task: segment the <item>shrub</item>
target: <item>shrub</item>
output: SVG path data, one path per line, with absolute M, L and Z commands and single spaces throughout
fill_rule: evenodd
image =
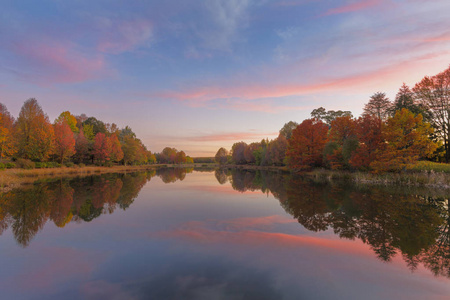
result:
M 16 160 L 16 165 L 18 168 L 27 169 L 34 169 L 35 167 L 35 163 L 28 159 L 24 159 L 20 158 Z
M 47 168 L 47 164 L 44 162 L 36 162 L 35 164 L 35 168 L 41 169 L 42 168 Z
M 16 164 L 11 162 L 7 163 L 5 164 L 7 165 L 5 165 L 7 169 L 15 168 L 16 166 Z
M 0 170 L 4 170 L 6 167 L 6 165 L 2 163 L 0 163 Z
M 81 168 L 85 167 L 85 164 L 81 163 L 77 165 Z
M 74 163 L 72 162 L 66 162 L 65 165 L 66 167 L 70 167 L 69 168 L 74 166 Z
M 48 168 L 57 168 L 61 167 L 61 164 L 60 164 L 56 162 L 48 162 L 47 165 Z

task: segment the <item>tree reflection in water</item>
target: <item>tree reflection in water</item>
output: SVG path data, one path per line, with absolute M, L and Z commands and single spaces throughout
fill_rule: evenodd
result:
M 23 247 L 27 247 L 32 239 L 50 219 L 56 226 L 63 227 L 71 221 L 80 222 L 89 222 L 103 214 L 112 214 L 117 208 L 125 210 L 133 203 L 143 186 L 155 176 L 159 176 L 166 183 L 184 179 L 187 173 L 192 172 L 192 169 L 170 169 L 151 170 L 147 172 L 124 174 L 111 174 L 71 179 L 62 179 L 49 183 L 39 183 L 23 188 L 14 189 L 0 195 L 0 234 L 10 227 L 18 244 Z
M 281 206 L 305 228 L 315 232 L 331 229 L 341 238 L 354 240 L 359 239 L 370 246 L 379 259 L 390 262 L 396 254 L 401 255 L 411 270 L 415 270 L 420 262 L 436 275 L 450 277 L 450 235 L 449 231 L 450 221 L 448 203 L 449 199 L 446 193 L 430 195 L 433 191 L 421 190 L 408 190 L 396 188 L 380 187 L 358 187 L 347 182 L 343 183 L 331 183 L 327 181 L 314 181 L 310 179 L 273 172 L 252 170 L 248 171 L 223 169 L 216 171 L 216 177 L 220 183 L 225 182 L 224 175 L 231 182 L 234 189 L 241 192 L 260 190 L 264 193 L 271 192 L 280 202 Z
M 266 194 L 270 193 L 280 201 L 281 206 L 305 228 L 315 232 L 332 229 L 340 238 L 351 239 L 359 239 L 370 246 L 379 259 L 390 262 L 395 255 L 401 255 L 412 271 L 421 263 L 436 275 L 450 277 L 450 220 L 447 194 L 434 194 L 430 191 L 396 189 L 383 187 L 359 187 L 346 183 L 315 182 L 299 177 L 275 172 L 261 171 L 250 171 L 218 169 L 214 171 L 210 170 L 200 170 L 213 172 L 220 185 L 230 182 L 233 189 L 242 192 L 259 190 Z M 70 222 L 88 222 L 104 214 L 111 214 L 117 209 L 126 210 L 134 201 L 145 184 L 155 176 L 159 176 L 164 183 L 172 183 L 185 178 L 186 174 L 192 172 L 193 168 L 168 168 L 128 174 L 111 174 L 71 179 L 62 179 L 49 183 L 41 183 L 18 189 L 14 189 L 0 195 L 0 235 L 10 227 L 18 244 L 23 247 L 27 247 L 32 239 L 50 219 L 57 227 L 63 227 Z

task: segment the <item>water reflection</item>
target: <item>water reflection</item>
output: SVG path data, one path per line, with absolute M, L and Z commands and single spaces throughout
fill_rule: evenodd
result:
M 353 240 L 358 239 L 371 246 L 378 259 L 389 262 L 397 254 L 401 255 L 412 271 L 421 263 L 432 271 L 434 275 L 438 275 L 450 277 L 450 244 L 448 198 L 445 193 L 441 195 L 430 195 L 430 191 L 407 191 L 399 189 L 383 187 L 359 187 L 346 183 L 316 182 L 299 177 L 261 171 L 217 170 L 215 175 L 220 184 L 229 180 L 235 190 L 242 192 L 260 190 L 264 193 L 272 193 L 279 201 L 283 208 L 308 230 L 315 232 L 324 231 L 331 229 L 341 238 Z
M 326 182 L 315 182 L 302 178 L 274 172 L 231 170 L 220 169 L 215 171 L 201 170 L 212 172 L 220 185 L 231 184 L 233 189 L 240 192 L 257 191 L 273 195 L 288 214 L 292 215 L 303 227 L 312 232 L 331 230 L 342 239 L 354 240 L 358 239 L 369 245 L 379 259 L 388 262 L 396 256 L 401 256 L 411 270 L 415 270 L 419 265 L 423 265 L 435 275 L 450 277 L 450 244 L 448 198 L 446 194 L 438 194 L 428 191 L 396 189 L 390 189 L 383 187 L 358 187 L 347 184 L 337 184 Z M 187 173 L 192 173 L 193 169 L 174 168 L 127 174 L 112 174 L 71 179 L 61 179 L 53 182 L 36 184 L 24 188 L 12 190 L 0 196 L 0 235 L 10 228 L 18 244 L 26 248 L 35 235 L 50 221 L 62 228 L 70 222 L 89 222 L 106 214 L 111 214 L 118 210 L 126 210 L 131 206 L 146 183 L 156 176 L 160 177 L 163 182 L 168 184 L 184 180 Z
M 0 235 L 10 227 L 18 244 L 23 247 L 27 247 L 32 239 L 43 227 L 48 221 L 52 221 L 57 226 L 63 228 L 69 221 L 80 222 L 89 222 L 103 214 L 111 214 L 117 209 L 126 210 L 135 200 L 143 186 L 155 176 L 159 176 L 165 183 L 169 183 L 184 179 L 187 173 L 191 173 L 193 169 L 177 169 L 152 170 L 145 172 L 126 174 L 110 174 L 99 176 L 93 176 L 71 179 L 60 179 L 53 182 L 39 183 L 23 188 L 17 188 L 0 195 Z

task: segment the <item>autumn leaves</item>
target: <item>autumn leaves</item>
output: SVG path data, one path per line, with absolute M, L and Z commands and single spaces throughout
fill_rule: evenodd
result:
M 156 162 L 156 158 L 142 143 L 128 127 L 120 129 L 114 124 L 106 124 L 93 117 L 88 118 L 84 115 L 74 116 L 68 111 L 62 112 L 52 125 L 48 117 L 43 111 L 36 99 L 32 98 L 25 102 L 16 121 L 9 113 L 4 105 L 0 105 L 0 146 L 2 158 L 19 158 L 37 162 L 45 162 L 51 160 L 58 160 L 61 164 L 70 159 L 78 163 L 95 163 L 101 165 L 108 165 L 113 163 L 134 164 L 152 163 Z
M 395 116 L 383 122 L 377 116 L 365 115 L 355 120 L 348 116 L 339 117 L 332 121 L 330 129 L 321 120 L 309 119 L 302 122 L 292 133 L 292 137 L 289 141 L 286 155 L 289 168 L 298 170 L 306 170 L 323 166 L 333 169 L 355 169 L 381 171 L 398 171 L 421 158 L 425 158 L 431 155 L 436 149 L 438 145 L 429 138 L 433 131 L 429 123 L 424 123 L 421 115 L 416 115 L 405 109 L 396 112 Z

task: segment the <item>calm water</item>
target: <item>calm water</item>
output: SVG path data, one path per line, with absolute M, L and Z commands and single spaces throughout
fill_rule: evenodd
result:
M 448 195 L 430 191 L 376 188 L 357 188 L 347 184 L 312 183 L 304 179 L 266 172 L 218 171 L 195 171 L 188 169 L 168 169 L 144 173 L 98 176 L 38 184 L 4 194 L 0 197 L 0 283 L 1 299 L 301 299 L 450 299 L 450 242 L 448 206 Z

